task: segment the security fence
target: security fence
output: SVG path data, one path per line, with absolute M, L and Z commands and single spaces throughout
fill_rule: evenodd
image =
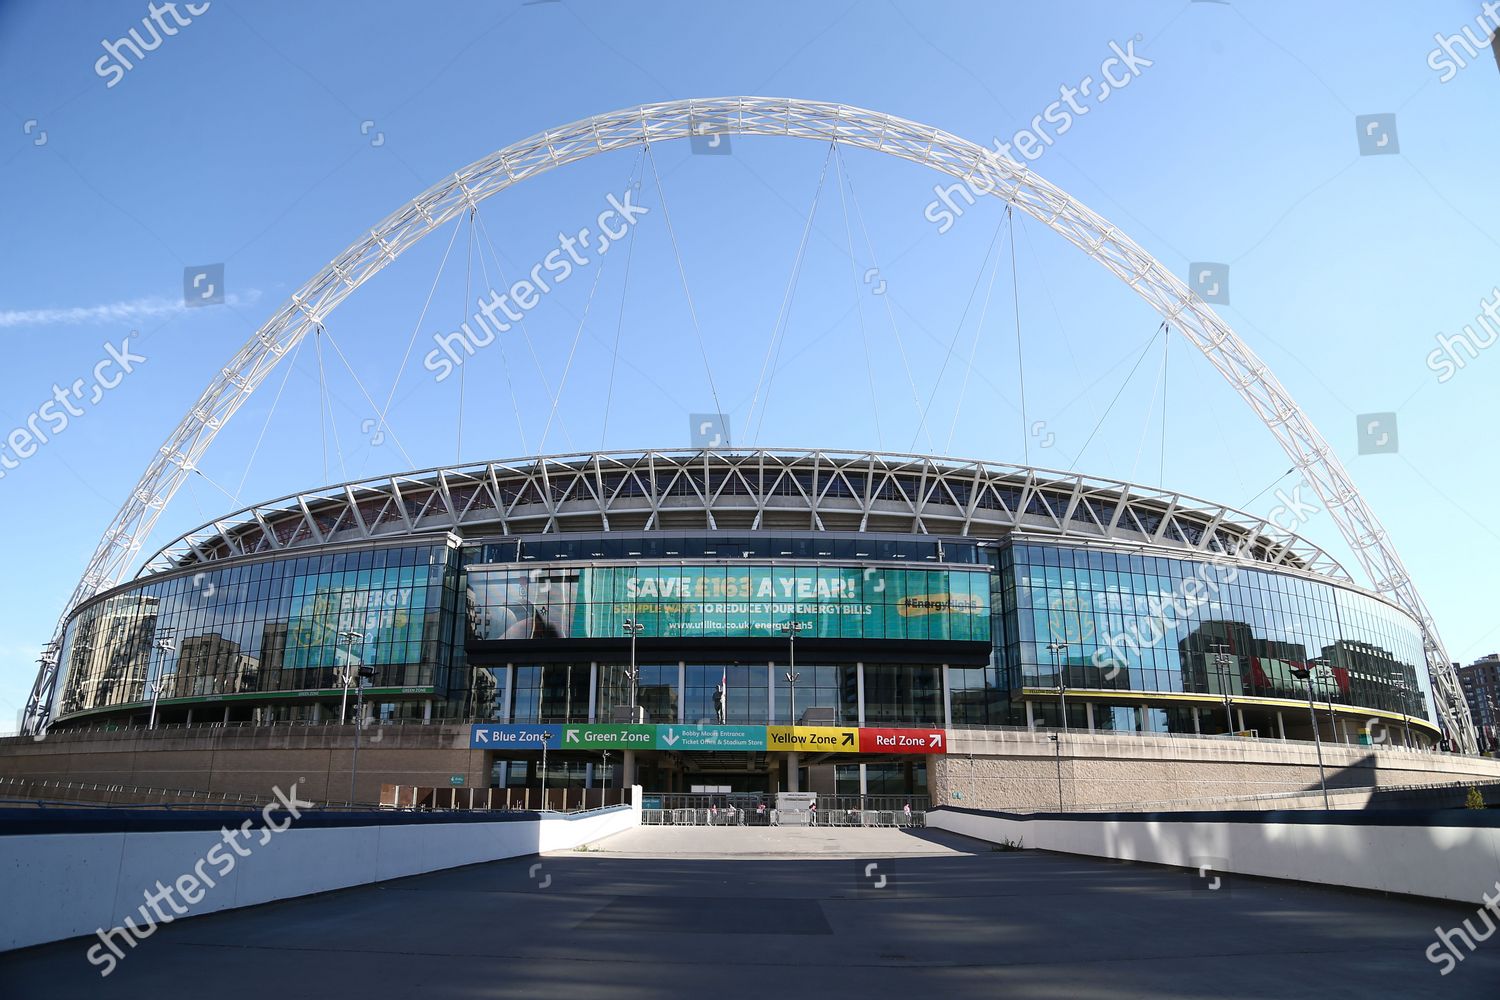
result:
M 817 795 L 815 808 L 794 811 L 777 809 L 776 796 L 766 793 L 648 793 L 643 796 L 642 825 L 882 827 L 895 828 L 924 826 L 930 799 L 925 795 Z

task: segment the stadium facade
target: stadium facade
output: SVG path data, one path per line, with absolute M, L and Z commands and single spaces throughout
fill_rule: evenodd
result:
M 554 743 L 553 781 L 615 773 L 601 749 L 632 747 L 631 727 L 658 729 L 617 760 L 647 789 L 800 787 L 820 767 L 846 788 L 858 766 L 859 791 L 924 792 L 926 747 L 902 754 L 876 735 L 1004 726 L 1310 739 L 1313 713 L 1324 741 L 1429 746 L 1439 738 L 1419 623 L 1396 605 L 1359 586 L 1327 552 L 1259 517 L 1157 488 L 1029 468 L 901 454 L 728 449 L 586 454 L 455 466 L 321 488 L 241 510 L 185 534 L 148 560 L 136 578 L 78 605 L 65 624 L 52 728 L 159 723 L 330 721 L 356 709 L 348 679 L 366 673 L 362 712 L 371 720 L 473 721 L 476 740 L 492 750 L 492 782 L 512 786 L 536 779 L 534 747 L 504 749 L 504 740 L 571 723 L 588 728 L 584 747 Z M 775 752 L 791 726 L 854 732 L 846 755 Z M 665 726 L 693 728 L 702 751 L 682 751 Z

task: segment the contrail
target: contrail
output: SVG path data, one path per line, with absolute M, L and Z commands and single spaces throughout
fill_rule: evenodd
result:
M 0 311 L 0 329 L 32 326 L 92 324 L 126 322 L 172 315 L 184 311 L 188 308 L 181 300 L 155 296 L 90 306 L 84 306 Z M 249 305 L 259 298 L 259 291 L 252 291 L 243 295 L 230 294 L 225 297 L 227 305 Z

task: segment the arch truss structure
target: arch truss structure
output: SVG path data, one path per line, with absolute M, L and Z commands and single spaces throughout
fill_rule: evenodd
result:
M 1128 285 L 1210 361 L 1272 433 L 1338 525 L 1375 589 L 1421 621 L 1437 707 L 1449 736 L 1466 752 L 1477 751 L 1476 733 L 1458 682 L 1428 610 L 1387 534 L 1331 448 L 1266 365 L 1202 299 L 1194 295 L 1184 282 L 1112 224 L 1025 166 L 983 146 L 927 125 L 847 105 L 781 98 L 727 97 L 642 105 L 578 121 L 516 142 L 459 170 L 389 215 L 295 292 L 219 372 L 155 456 L 105 532 L 67 604 L 33 686 L 24 723 L 28 732 L 42 732 L 50 716 L 62 629 L 73 607 L 125 578 L 160 515 L 226 423 L 304 336 L 317 330 L 344 299 L 422 238 L 473 209 L 479 202 L 539 174 L 592 156 L 663 141 L 715 134 L 791 137 L 869 150 L 926 166 L 1003 200 L 1049 227 Z

